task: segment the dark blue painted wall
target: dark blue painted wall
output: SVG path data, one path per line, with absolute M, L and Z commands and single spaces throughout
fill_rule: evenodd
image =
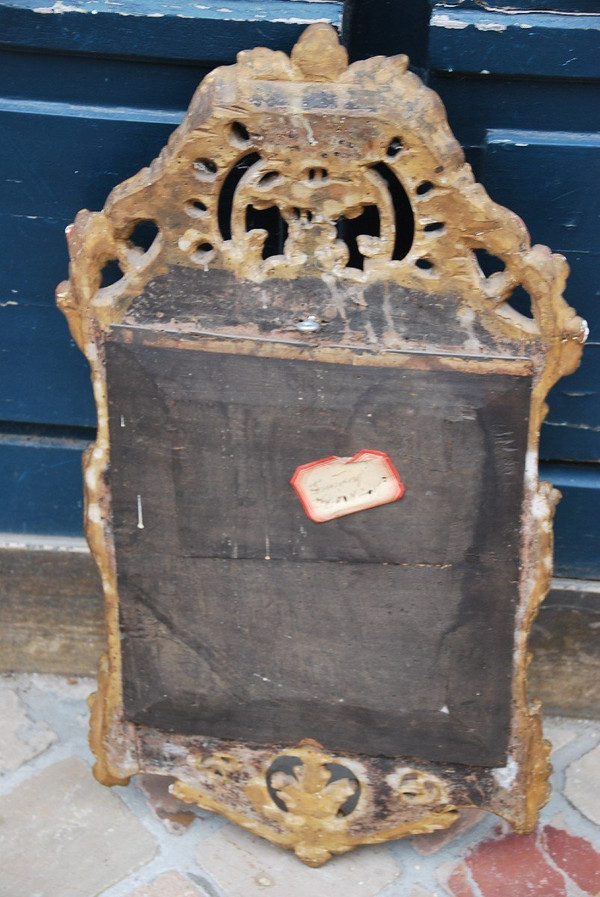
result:
M 340 27 L 353 60 L 380 53 L 409 53 L 414 67 L 443 97 L 452 127 L 493 199 L 519 212 L 536 240 L 566 254 L 572 269 L 566 297 L 590 321 L 591 333 L 581 369 L 554 389 L 541 443 L 547 473 L 565 495 L 557 513 L 557 573 L 577 577 L 600 577 L 600 529 L 597 524 L 600 496 L 600 307 L 599 302 L 600 256 L 600 18 L 596 0 L 496 0 L 491 11 L 470 0 L 428 4 L 427 0 L 313 1 L 298 0 L 203 0 L 202 4 L 153 0 L 76 0 L 67 4 L 50 0 L 18 0 L 0 5 L 0 240 L 4 250 L 0 274 L 0 489 L 0 530 L 73 535 L 81 531 L 80 452 L 93 433 L 94 411 L 86 363 L 70 340 L 64 319 L 54 307 L 53 288 L 68 273 L 64 228 L 81 208 L 100 209 L 110 189 L 153 159 L 181 118 L 197 84 L 215 64 L 230 64 L 239 50 L 259 44 L 288 51 L 307 23 L 325 19 Z
M 450 124 L 492 198 L 518 213 L 527 224 L 534 242 L 543 242 L 566 257 L 572 270 L 565 297 L 590 323 L 590 335 L 579 371 L 558 383 L 549 398 L 550 413 L 542 429 L 541 452 L 543 473 L 564 494 L 556 515 L 555 573 L 562 576 L 588 578 L 600 577 L 600 251 L 600 9 L 596 0 L 552 0 L 497 0 L 486 9 L 472 0 L 450 0 L 433 5 L 429 31 L 428 65 L 430 85 L 439 92 L 446 105 Z

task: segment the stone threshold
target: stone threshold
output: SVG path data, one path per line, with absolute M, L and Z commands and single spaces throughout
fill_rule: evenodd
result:
M 30 535 L 0 534 L 0 672 L 56 673 L 75 676 L 95 675 L 99 656 L 104 648 L 103 604 L 99 577 L 84 539 Z M 583 718 L 600 718 L 600 581 L 564 579 L 555 579 L 533 627 L 530 642 L 533 658 L 530 670 L 530 696 L 542 701 L 546 713 Z

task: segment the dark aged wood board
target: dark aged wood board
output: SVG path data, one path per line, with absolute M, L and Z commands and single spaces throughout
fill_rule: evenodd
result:
M 295 319 L 311 314 L 326 322 L 319 339 L 329 345 L 342 344 L 372 350 L 377 347 L 422 349 L 430 354 L 438 350 L 472 354 L 485 353 L 495 357 L 523 355 L 523 343 L 490 335 L 475 315 L 461 312 L 459 300 L 451 294 L 437 295 L 403 287 L 388 281 L 367 282 L 363 285 L 305 277 L 293 281 L 277 278 L 259 283 L 240 281 L 230 272 L 222 270 L 203 270 L 174 266 L 149 282 L 129 310 L 124 323 L 154 329 L 160 333 L 205 331 L 239 333 L 243 336 L 280 336 L 304 345 L 305 337 L 298 333 L 294 325 Z
M 202 351 L 197 342 L 182 339 L 175 348 L 139 327 L 113 327 L 106 344 L 112 459 L 110 472 L 123 639 L 125 711 L 131 721 L 175 731 L 254 741 L 291 743 L 310 736 L 334 749 L 482 765 L 505 763 L 510 715 L 510 677 L 514 616 L 517 594 L 519 525 L 530 391 L 530 377 L 320 363 Z M 350 455 L 366 447 L 388 452 L 407 487 L 402 501 L 321 524 L 309 521 L 288 481 L 297 466 L 333 454 Z

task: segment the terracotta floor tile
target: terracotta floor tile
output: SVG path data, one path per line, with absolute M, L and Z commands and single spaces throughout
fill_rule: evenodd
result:
M 600 855 L 588 841 L 561 829 L 550 826 L 546 826 L 543 831 L 542 843 L 551 859 L 586 893 L 594 897 L 600 893 Z
M 446 883 L 447 888 L 453 897 L 477 897 L 473 889 L 468 877 L 468 872 L 465 866 L 461 864 L 449 876 Z
M 510 834 L 495 840 L 488 840 L 481 843 L 466 859 L 474 880 L 485 897 L 525 897 L 568 897 L 564 877 L 549 864 L 540 849 L 536 835 L 520 835 Z
M 457 822 L 448 829 L 443 829 L 430 833 L 418 835 L 411 839 L 411 843 L 415 850 L 424 856 L 428 856 L 437 852 L 452 841 L 461 834 L 474 826 L 486 815 L 484 811 L 472 808 L 460 810 Z
M 142 886 L 129 895 L 129 897 L 201 897 L 201 893 L 192 885 L 189 879 L 174 871 L 162 875 L 151 884 Z

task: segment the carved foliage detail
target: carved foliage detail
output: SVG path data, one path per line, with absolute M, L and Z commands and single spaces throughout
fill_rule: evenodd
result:
M 264 778 L 256 778 L 246 787 L 246 793 L 255 807 L 268 818 L 280 820 L 288 828 L 310 828 L 317 824 L 323 828 L 339 827 L 340 821 L 354 811 L 360 798 L 361 786 L 357 777 L 349 768 L 317 750 L 308 749 L 298 754 L 293 753 L 282 755 L 272 762 Z
M 424 771 L 411 768 L 400 768 L 388 777 L 388 783 L 397 797 L 400 803 L 408 807 L 420 807 L 425 806 L 434 807 L 448 804 L 448 791 L 444 783 L 439 777 Z

